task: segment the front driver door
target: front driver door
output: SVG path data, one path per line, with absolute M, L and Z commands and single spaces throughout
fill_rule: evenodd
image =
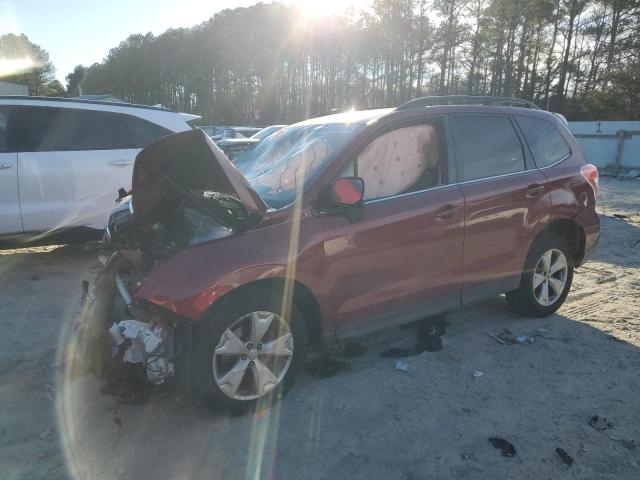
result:
M 365 146 L 341 176 L 357 175 L 365 180 L 365 202 L 362 220 L 352 223 L 343 216 L 327 216 L 316 219 L 326 224 L 324 230 L 333 232 L 332 237 L 324 239 L 324 280 L 337 330 L 357 329 L 407 321 L 459 307 L 462 282 L 463 196 L 460 186 L 450 183 L 443 125 L 439 118 L 428 121 L 385 131 Z
M 15 138 L 15 121 L 11 113 L 11 108 L 7 107 L 0 107 L 0 234 L 5 234 L 22 233 L 23 229 L 21 220 L 18 187 L 18 179 L 17 152 Z

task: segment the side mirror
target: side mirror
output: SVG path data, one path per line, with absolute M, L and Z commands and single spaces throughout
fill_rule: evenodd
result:
M 362 178 L 358 177 L 345 177 L 333 179 L 331 194 L 332 203 L 337 206 L 344 207 L 358 205 L 362 203 L 364 195 L 364 182 Z

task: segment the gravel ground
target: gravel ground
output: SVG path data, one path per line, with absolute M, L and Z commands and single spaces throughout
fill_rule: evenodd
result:
M 380 356 L 387 348 L 410 346 L 416 337 L 413 329 L 390 329 L 355 340 L 368 351 L 350 361 L 347 370 L 325 380 L 304 376 L 283 401 L 260 413 L 236 417 L 223 416 L 199 406 L 168 398 L 143 405 L 116 405 L 114 398 L 100 394 L 98 380 L 90 376 L 72 379 L 63 376 L 66 340 L 80 301 L 80 283 L 100 270 L 94 254 L 79 247 L 46 247 L 0 251 L 0 319 L 3 330 L 0 340 L 0 479 L 75 478 L 81 479 L 346 478 L 384 479 L 497 478 L 540 479 L 577 478 L 640 479 L 640 181 L 602 180 L 600 202 L 602 237 L 597 257 L 576 272 L 572 294 L 557 314 L 546 319 L 521 319 L 508 312 L 501 296 L 448 315 L 442 350 L 405 358 L 408 372 L 395 369 L 396 360 Z M 505 328 L 534 337 L 534 344 L 503 346 L 490 337 Z M 488 437 L 505 437 L 516 449 L 515 457 L 506 457 L 488 441 Z M 593 414 L 608 418 L 614 425 L 602 432 L 587 425 Z M 570 467 L 562 462 L 556 448 L 563 448 L 575 461 Z

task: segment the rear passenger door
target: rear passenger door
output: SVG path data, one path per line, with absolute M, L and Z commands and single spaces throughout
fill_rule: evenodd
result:
M 527 253 L 540 225 L 549 220 L 552 210 L 546 187 L 546 178 L 534 165 L 523 143 L 512 119 L 506 115 L 459 114 L 450 116 L 454 138 L 457 166 L 465 199 L 464 274 L 463 304 L 467 304 L 485 297 L 517 288 Z
M 11 107 L 6 107 L 0 106 L 0 234 L 9 234 L 22 232 L 18 191 L 18 182 L 17 151 L 15 137 L 16 129 Z
M 21 107 L 20 112 L 21 138 L 18 159 L 20 201 L 25 232 L 36 232 L 82 226 L 101 229 L 107 221 L 120 187 L 130 188 L 133 162 L 141 147 L 169 133 L 166 129 L 133 116 L 112 112 L 73 108 Z

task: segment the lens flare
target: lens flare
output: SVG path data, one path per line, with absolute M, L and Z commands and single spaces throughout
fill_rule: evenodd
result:
M 37 66 L 37 63 L 33 59 L 29 57 L 23 57 L 21 58 L 0 58 L 0 78 L 4 77 L 28 72 Z

